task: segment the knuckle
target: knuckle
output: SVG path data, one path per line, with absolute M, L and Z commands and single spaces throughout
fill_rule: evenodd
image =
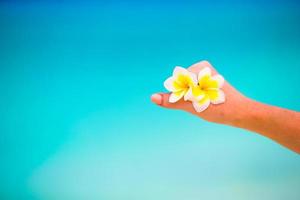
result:
M 209 67 L 211 67 L 211 63 L 209 61 L 205 60 L 204 60 L 200 62 L 201 64 L 201 65 Z

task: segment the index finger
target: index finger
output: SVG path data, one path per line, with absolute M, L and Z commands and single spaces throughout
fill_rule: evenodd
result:
M 213 73 L 213 74 L 217 74 L 217 72 L 208 61 L 202 61 L 198 62 L 194 64 L 189 67 L 188 68 L 189 71 L 194 73 L 198 74 L 199 71 L 206 67 L 209 67 Z

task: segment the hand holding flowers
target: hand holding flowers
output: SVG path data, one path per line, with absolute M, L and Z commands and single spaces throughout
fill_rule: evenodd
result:
M 269 138 L 294 151 L 300 154 L 300 130 L 299 126 L 300 118 L 300 112 L 290 110 L 261 103 L 251 99 L 243 95 L 224 79 L 210 63 L 206 61 L 201 61 L 190 66 L 187 70 L 181 67 L 175 67 L 172 77 L 168 78 L 164 83 L 165 87 L 172 93 L 156 93 L 151 96 L 151 101 L 162 107 L 166 108 L 186 111 L 208 121 L 241 128 L 255 132 Z M 207 109 L 210 104 L 220 104 L 210 106 L 210 109 Z M 226 95 L 226 103 L 225 100 L 225 93 Z M 287 119 L 294 119 L 292 120 L 285 120 Z
M 171 92 L 169 99 L 169 103 L 175 103 L 183 97 L 185 101 L 191 101 L 195 110 L 198 112 L 202 112 L 209 107 L 210 103 L 215 104 L 219 104 L 225 102 L 225 94 L 221 89 L 224 83 L 224 78 L 220 75 L 216 75 L 212 76 L 211 68 L 206 67 L 199 71 L 197 75 L 194 73 L 190 72 L 184 68 L 176 66 L 173 72 L 173 76 L 167 79 L 164 83 L 166 89 Z

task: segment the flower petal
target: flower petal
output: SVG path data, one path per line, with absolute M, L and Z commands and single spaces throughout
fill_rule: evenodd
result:
M 180 100 L 184 95 L 186 91 L 184 90 L 180 91 L 171 93 L 169 97 L 169 101 L 170 103 L 174 103 Z
M 219 89 L 209 89 L 211 90 L 207 90 L 206 93 L 209 97 L 210 100 L 212 104 L 219 104 L 225 102 L 225 95 L 223 91 Z
M 208 108 L 208 107 L 210 103 L 209 97 L 207 96 L 205 96 L 202 100 L 198 101 L 194 101 L 193 104 L 194 109 L 198 112 L 201 112 Z
M 179 73 L 175 76 L 173 76 L 174 78 L 174 84 L 173 82 L 174 91 L 184 90 L 188 90 L 191 87 L 195 87 L 193 86 L 197 85 L 197 81 L 195 81 L 195 75 L 187 71 L 182 73 L 181 72 Z
M 211 77 L 211 69 L 208 67 L 207 67 L 203 68 L 203 69 L 199 71 L 198 76 L 198 82 L 200 83 L 203 78 L 207 77 Z
M 170 77 L 164 81 L 164 86 L 167 90 L 173 92 L 171 91 L 175 91 L 174 85 L 174 81 L 175 81 L 174 77 Z
M 185 75 L 189 74 L 189 71 L 186 69 L 180 66 L 176 66 L 173 71 L 173 76 L 176 76 L 180 74 L 185 74 Z
M 184 100 L 187 101 L 188 100 L 193 101 L 192 88 L 189 88 L 187 92 L 186 92 L 184 96 Z
M 192 98 L 191 96 L 192 101 L 200 101 L 205 95 L 204 89 L 203 91 L 199 86 L 194 86 L 196 87 L 192 87 Z
M 216 81 L 218 89 L 219 88 L 221 88 L 224 84 L 224 80 L 223 76 L 222 76 L 218 74 L 219 75 L 214 75 L 211 79 L 214 81 Z
M 193 84 L 193 85 L 197 85 L 198 84 L 197 75 L 195 73 L 189 72 L 191 76 Z

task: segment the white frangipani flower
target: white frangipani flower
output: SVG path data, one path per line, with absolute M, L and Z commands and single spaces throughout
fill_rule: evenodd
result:
M 212 76 L 211 73 L 211 69 L 207 67 L 203 69 L 198 73 L 198 84 L 194 87 L 192 87 L 192 88 L 187 95 L 189 100 L 191 100 L 195 109 L 197 112 L 201 112 L 208 108 L 210 104 L 210 103 L 215 104 L 219 104 L 225 102 L 225 95 L 224 93 L 221 89 L 224 83 L 224 78 L 220 75 L 216 75 Z
M 195 74 L 190 72 L 184 68 L 177 66 L 176 66 L 173 72 L 173 75 L 164 82 L 164 85 L 167 90 L 171 92 L 171 94 L 169 98 L 169 103 L 174 103 L 181 99 L 184 96 L 184 100 L 188 100 L 188 98 L 187 94 L 190 94 L 190 90 L 197 85 L 197 78 Z

